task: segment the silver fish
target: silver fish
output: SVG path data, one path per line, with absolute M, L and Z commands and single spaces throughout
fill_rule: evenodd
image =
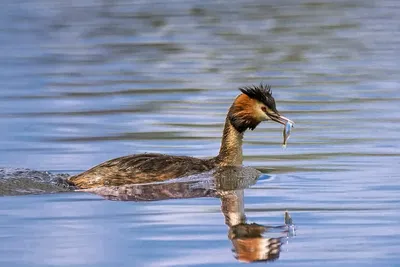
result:
M 288 121 L 285 125 L 283 132 L 283 148 L 286 148 L 287 142 L 289 138 L 293 124 L 292 122 Z

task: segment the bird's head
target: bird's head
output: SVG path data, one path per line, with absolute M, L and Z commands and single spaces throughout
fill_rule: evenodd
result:
M 271 86 L 260 84 L 259 86 L 243 87 L 238 89 L 243 93 L 236 98 L 229 111 L 228 116 L 231 123 L 237 131 L 242 132 L 248 129 L 254 130 L 260 122 L 271 120 L 284 125 L 288 122 L 294 123 L 291 120 L 281 115 L 277 110 L 274 97 L 272 95 Z

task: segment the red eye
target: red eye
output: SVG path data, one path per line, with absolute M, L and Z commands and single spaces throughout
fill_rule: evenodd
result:
M 263 112 L 266 112 L 266 108 L 267 107 L 263 106 L 261 108 Z

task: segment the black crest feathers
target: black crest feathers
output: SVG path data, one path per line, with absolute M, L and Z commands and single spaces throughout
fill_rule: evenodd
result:
M 263 85 L 262 83 L 258 86 L 254 86 L 242 87 L 238 89 L 244 94 L 253 99 L 255 99 L 261 102 L 267 106 L 272 110 L 276 112 L 277 112 L 276 107 L 275 101 L 272 95 L 271 86 L 269 85 Z

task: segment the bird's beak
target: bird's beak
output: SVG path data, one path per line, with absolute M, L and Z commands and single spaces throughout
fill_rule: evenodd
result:
M 289 123 L 293 124 L 295 123 L 291 120 L 279 114 L 275 113 L 271 114 L 268 114 L 268 115 L 271 119 L 272 120 L 281 124 L 286 125 L 289 121 Z

